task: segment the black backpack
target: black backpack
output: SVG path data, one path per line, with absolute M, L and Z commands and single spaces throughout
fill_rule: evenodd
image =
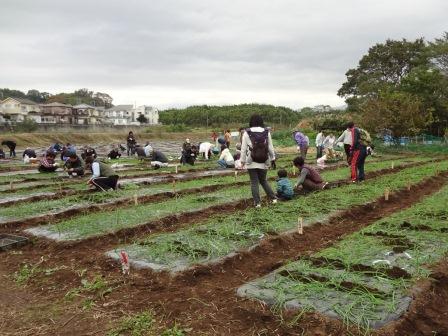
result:
M 269 158 L 268 137 L 269 131 L 265 128 L 263 132 L 253 132 L 249 129 L 246 129 L 248 135 L 252 143 L 252 147 L 249 147 L 251 153 L 251 157 L 254 162 L 259 163 L 265 163 Z

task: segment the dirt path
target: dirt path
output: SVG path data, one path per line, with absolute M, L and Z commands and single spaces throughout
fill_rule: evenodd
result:
M 37 263 L 43 255 L 46 260 L 41 267 L 48 268 L 64 265 L 67 269 L 56 271 L 53 276 L 47 276 L 42 272 L 31 280 L 28 295 L 32 298 L 44 288 L 51 288 L 51 295 L 47 298 L 42 298 L 42 302 L 59 307 L 64 305 L 57 302 L 65 295 L 68 289 L 79 286 L 81 282 L 80 270 L 87 269 L 89 274 L 101 274 L 116 287 L 103 301 L 99 300 L 96 304 L 99 308 L 106 304 L 109 308 L 102 308 L 104 312 L 89 329 L 89 333 L 103 334 L 111 319 L 126 312 L 139 312 L 146 309 L 155 309 L 158 318 L 169 323 L 175 319 L 184 327 L 192 328 L 191 335 L 346 335 L 346 329 L 340 322 L 327 319 L 317 314 L 304 314 L 297 325 L 291 326 L 281 322 L 265 307 L 254 301 L 238 298 L 234 293 L 241 284 L 265 274 L 278 267 L 286 261 L 307 255 L 333 244 L 345 236 L 362 228 L 381 218 L 408 207 L 440 189 L 447 182 L 448 178 L 444 175 L 421 182 L 410 192 L 406 190 L 394 193 L 388 202 L 380 199 L 370 204 L 356 207 L 330 219 L 327 224 L 316 224 L 307 228 L 304 236 L 292 234 L 267 238 L 258 248 L 244 252 L 220 265 L 197 268 L 174 278 L 164 273 L 157 274 L 144 270 L 134 272 L 124 281 L 117 263 L 102 257 L 103 245 L 100 250 L 92 246 L 76 249 L 64 249 L 37 242 L 22 249 L 22 254 L 6 254 L 0 272 L 4 275 L 15 270 L 20 262 Z M 419 293 L 414 307 L 404 320 L 396 324 L 394 335 L 413 335 L 408 332 L 415 327 L 416 335 L 426 335 L 428 324 L 425 319 L 434 319 L 430 326 L 436 326 L 440 336 L 448 332 L 448 321 L 437 306 L 427 299 L 437 299 L 434 303 L 446 302 L 447 290 L 447 268 L 441 267 L 437 276 L 439 281 L 433 282 L 434 288 L 442 290 L 440 296 L 425 292 Z M 83 335 L 83 331 L 71 328 L 61 333 L 51 324 L 46 334 Z M 9 321 L 6 332 L 22 323 L 30 324 L 20 316 L 16 321 Z M 43 325 L 43 321 L 36 319 L 36 328 Z M 86 315 L 95 316 L 92 311 Z M 413 324 L 414 318 L 420 321 Z

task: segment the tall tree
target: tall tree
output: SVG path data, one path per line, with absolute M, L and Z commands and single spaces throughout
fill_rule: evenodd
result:
M 362 57 L 357 68 L 348 70 L 346 74 L 347 80 L 341 87 L 338 92 L 339 96 L 346 98 L 350 108 L 357 107 L 358 105 L 356 100 L 368 98 L 377 97 L 381 91 L 386 91 L 396 88 L 404 77 L 416 66 L 428 64 L 428 56 L 426 52 L 426 45 L 423 39 L 418 39 L 412 42 L 404 39 L 400 41 L 388 40 L 384 43 L 379 43 L 369 49 L 368 54 Z

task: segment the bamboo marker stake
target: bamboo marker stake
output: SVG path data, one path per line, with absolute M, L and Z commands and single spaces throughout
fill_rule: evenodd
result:
M 11 180 L 10 183 L 10 190 L 14 190 L 13 182 Z
M 304 218 L 300 217 L 298 219 L 298 224 L 297 228 L 298 234 L 302 235 L 303 233 L 303 219 Z
M 60 181 L 59 184 L 59 192 L 62 193 L 62 185 Z
M 292 167 L 292 173 L 294 177 L 296 174 L 296 169 L 294 165 Z
M 407 190 L 410 191 L 411 189 L 411 184 L 409 180 L 407 183 Z
M 391 169 L 394 169 L 394 162 L 392 162 L 391 165 Z
M 385 200 L 388 201 L 389 199 L 390 190 L 389 188 L 385 188 L 384 195 Z
M 236 169 L 234 173 L 235 183 L 237 180 L 238 171 Z
M 174 180 L 172 181 L 173 193 L 176 193 L 176 180 Z
M 138 198 L 137 194 L 134 194 L 134 204 L 137 205 L 138 205 Z
M 175 168 L 175 173 L 178 174 L 178 165 L 176 165 Z

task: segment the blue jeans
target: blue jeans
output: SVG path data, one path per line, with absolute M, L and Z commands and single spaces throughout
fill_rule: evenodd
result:
M 223 159 L 221 160 L 219 160 L 217 161 L 219 168 L 234 168 L 234 165 L 231 165 L 227 164 L 227 162 Z
M 367 150 L 366 146 L 361 146 L 360 151 L 356 165 L 358 176 L 358 181 L 362 181 L 365 179 L 364 166 L 367 155 Z

